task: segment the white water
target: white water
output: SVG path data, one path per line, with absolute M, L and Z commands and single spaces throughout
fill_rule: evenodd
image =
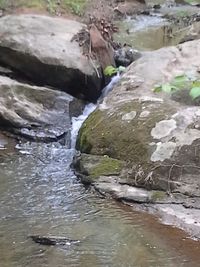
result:
M 136 16 L 136 18 L 135 19 L 128 17 L 127 20 L 128 23 L 130 28 L 129 29 L 130 33 L 136 32 L 139 31 L 145 31 L 148 29 L 146 28 L 155 27 L 153 28 L 162 26 L 160 25 L 165 25 L 169 23 L 165 19 L 158 16 L 148 16 L 142 15 L 144 16 L 139 15 L 141 16 Z
M 71 137 L 71 148 L 74 149 L 75 149 L 76 141 L 79 130 L 81 127 L 83 123 L 91 113 L 95 110 L 98 105 L 99 102 L 113 89 L 114 85 L 116 85 L 120 78 L 120 74 L 118 73 L 117 75 L 113 77 L 111 81 L 102 91 L 102 93 L 97 103 L 97 104 L 90 103 L 86 105 L 83 111 L 83 112 L 84 113 L 77 117 L 72 117 Z
M 92 112 L 96 109 L 96 105 L 92 103 L 90 103 L 86 105 L 83 111 L 83 112 L 84 113 L 77 117 L 72 117 L 72 121 L 71 138 L 71 148 L 74 149 L 75 149 L 76 139 L 80 128 L 83 123 Z

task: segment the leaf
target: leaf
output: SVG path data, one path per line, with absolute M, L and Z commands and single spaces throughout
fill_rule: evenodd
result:
M 171 92 L 178 89 L 174 86 L 168 83 L 164 84 L 155 86 L 155 89 L 154 87 L 153 92 L 156 92 L 157 93 L 162 91 L 168 93 L 173 93 Z
M 190 92 L 189 94 L 193 100 L 194 100 L 200 96 L 200 86 L 198 87 L 193 87 Z
M 171 84 L 167 83 L 165 84 L 163 84 L 162 87 L 162 91 L 168 93 L 172 93 L 172 92 L 177 90 L 178 88 Z
M 157 93 L 162 91 L 162 85 L 158 85 L 153 88 L 153 92 Z
M 162 87 L 162 91 L 167 93 L 171 93 L 172 91 L 172 85 L 171 85 L 167 83 L 168 84 L 163 84 Z
M 112 75 L 117 73 L 118 71 L 118 69 L 112 66 L 107 66 L 104 70 L 104 75 L 107 76 L 112 76 Z
M 186 75 L 178 75 L 180 76 L 176 76 L 173 80 L 171 84 L 177 87 L 183 87 L 184 86 L 186 82 L 188 82 L 189 79 L 188 78 Z
M 192 87 L 200 87 L 200 81 L 198 80 L 194 81 L 193 80 Z
M 119 66 L 118 69 L 119 72 L 125 72 L 126 68 L 123 66 Z

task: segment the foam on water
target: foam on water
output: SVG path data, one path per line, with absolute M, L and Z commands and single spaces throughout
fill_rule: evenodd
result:
M 81 115 L 77 117 L 72 117 L 71 137 L 71 148 L 74 149 L 75 149 L 76 141 L 79 130 L 81 127 L 83 123 L 87 118 L 96 108 L 99 102 L 100 101 L 113 89 L 114 85 L 118 82 L 120 78 L 120 74 L 118 73 L 117 75 L 113 77 L 111 81 L 102 91 L 102 93 L 99 99 L 97 104 L 90 103 L 86 105 Z

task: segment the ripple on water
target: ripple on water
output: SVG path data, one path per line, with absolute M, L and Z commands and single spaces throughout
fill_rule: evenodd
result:
M 7 267 L 30 267 L 34 266 L 47 267 L 71 267 L 75 266 L 88 267 L 104 266 L 125 267 L 131 266 L 140 267 L 196 267 L 198 262 L 195 257 L 191 257 L 186 252 L 182 253 L 183 243 L 181 234 L 177 238 L 179 246 L 174 241 L 168 238 L 174 235 L 169 231 L 164 233 L 165 239 L 159 227 L 164 228 L 144 214 L 136 212 L 113 201 L 100 198 L 93 192 L 87 189 L 79 182 L 70 168 L 74 151 L 57 144 L 32 144 L 28 143 L 21 146 L 21 150 L 29 152 L 24 154 L 14 153 L 0 162 L 0 248 L 0 267 Z M 69 238 L 81 240 L 80 244 L 63 247 L 51 247 L 39 246 L 26 237 L 31 234 L 52 235 L 65 236 Z M 198 244 L 196 254 L 200 252 Z M 194 249 L 196 242 L 190 246 Z

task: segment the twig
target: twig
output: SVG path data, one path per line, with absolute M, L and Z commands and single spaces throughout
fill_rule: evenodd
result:
M 92 59 L 90 55 L 89 56 L 90 62 L 91 62 L 97 74 L 98 78 L 102 77 L 101 76 L 99 72 Z

